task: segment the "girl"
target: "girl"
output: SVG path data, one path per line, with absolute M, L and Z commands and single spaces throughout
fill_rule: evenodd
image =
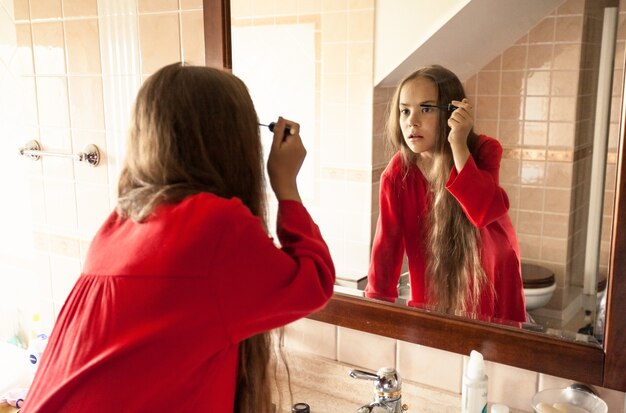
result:
M 81 274 L 59 315 L 22 412 L 147 412 L 152 411 L 271 412 L 271 405 L 267 369 L 270 351 L 268 330 L 284 325 L 320 309 L 332 296 L 335 274 L 329 251 L 317 227 L 300 201 L 296 178 L 306 153 L 299 135 L 299 124 L 279 118 L 274 129 L 274 137 L 267 165 L 270 183 L 279 202 L 277 232 L 282 248 L 277 248 L 266 232 L 263 160 L 256 112 L 244 83 L 229 73 L 215 69 L 174 64 L 161 69 L 146 81 L 137 95 L 125 162 L 119 181 L 118 205 L 93 239 Z M 290 126 L 293 134 L 283 137 L 285 126 Z
M 473 109 L 466 98 L 461 82 L 452 72 L 436 64 L 417 70 L 402 81 L 390 103 L 387 135 L 390 145 L 397 151 L 382 174 L 380 184 L 380 213 L 372 251 L 366 296 L 389 301 L 397 299 L 397 287 L 405 251 L 408 259 L 411 293 L 410 305 L 486 319 L 526 320 L 519 251 L 515 233 L 508 214 L 509 202 L 506 193 L 499 185 L 499 171 L 502 149 L 497 140 L 473 132 Z

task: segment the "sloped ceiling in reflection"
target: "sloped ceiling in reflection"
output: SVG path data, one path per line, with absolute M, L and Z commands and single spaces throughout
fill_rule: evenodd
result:
M 421 66 L 438 63 L 450 69 L 463 81 L 474 74 L 515 42 L 543 18 L 561 4 L 562 0 L 396 0 L 376 0 L 374 83 L 381 86 L 395 86 L 407 75 Z

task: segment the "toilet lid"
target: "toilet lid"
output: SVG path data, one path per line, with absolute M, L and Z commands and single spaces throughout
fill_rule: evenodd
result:
M 543 288 L 551 286 L 555 283 L 555 278 L 554 273 L 550 270 L 544 267 L 534 264 L 526 263 L 522 263 L 522 268 L 523 288 Z

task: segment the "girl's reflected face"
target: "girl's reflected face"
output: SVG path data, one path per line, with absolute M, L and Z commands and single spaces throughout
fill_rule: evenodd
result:
M 431 79 L 423 77 L 419 77 L 405 83 L 400 91 L 399 104 L 399 109 L 400 113 L 399 120 L 404 139 L 411 151 L 430 157 L 434 149 L 438 133 L 439 111 L 437 98 L 438 92 L 436 85 Z

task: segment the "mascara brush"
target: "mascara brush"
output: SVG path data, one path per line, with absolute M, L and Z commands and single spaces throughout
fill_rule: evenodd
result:
M 289 125 L 285 125 L 287 126 L 284 131 L 284 137 L 286 137 L 289 135 L 294 135 L 295 133 L 295 129 Z M 272 133 L 274 130 L 274 128 L 276 124 L 276 122 L 272 122 L 268 124 L 265 124 L 259 123 L 259 126 L 269 127 L 268 128 Z

